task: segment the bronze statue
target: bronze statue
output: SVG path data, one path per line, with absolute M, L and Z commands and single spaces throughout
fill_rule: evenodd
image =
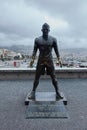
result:
M 39 79 L 42 74 L 43 76 L 46 71 L 47 75 L 51 75 L 50 76 L 52 80 L 53 85 L 55 89 L 56 95 L 56 99 L 63 99 L 63 96 L 62 98 L 58 90 L 57 80 L 55 76 L 55 72 L 54 67 L 52 53 L 52 49 L 53 47 L 56 54 L 59 64 L 62 65 L 61 62 L 59 53 L 57 45 L 57 40 L 53 37 L 48 35 L 48 34 L 50 30 L 50 26 L 46 23 L 45 22 L 42 26 L 42 36 L 39 37 L 35 39 L 34 48 L 32 56 L 32 59 L 30 63 L 30 67 L 32 67 L 34 62 L 37 51 L 39 48 L 39 55 L 38 62 L 36 67 L 36 71 L 35 78 L 32 91 L 29 96 L 28 99 L 35 99 L 35 92 L 37 87 L 39 83 Z

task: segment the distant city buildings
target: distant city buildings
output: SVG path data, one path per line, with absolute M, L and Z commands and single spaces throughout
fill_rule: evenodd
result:
M 26 65 L 27 63 L 29 67 L 29 62 L 30 62 L 33 49 L 33 47 L 29 47 L 21 46 L 17 48 L 17 46 L 12 46 L 14 47 L 9 49 L 1 48 L 0 49 L 0 60 L 3 61 L 11 61 L 10 63 L 14 64 L 16 66 L 19 66 L 19 67 L 24 63 L 24 66 L 28 66 Z M 76 50 L 75 51 L 73 50 L 74 51 L 70 50 L 61 50 L 60 55 L 61 55 L 62 63 L 63 67 L 87 67 L 87 50 L 84 51 L 80 49 L 80 52 L 79 49 Z M 56 56 L 53 50 L 53 59 L 55 66 L 59 66 Z M 38 53 L 37 54 L 36 59 L 34 63 L 34 67 L 35 67 L 37 63 Z M 19 61 L 20 62 L 20 66 L 19 65 Z M 9 66 L 11 64 L 8 64 L 8 65 Z M 11 62 L 13 61 L 14 63 Z M 0 63 L 1 65 L 1 61 Z
M 2 49 L 1 47 L 0 52 L 0 59 L 5 60 L 3 59 L 10 60 L 14 60 L 16 56 L 17 57 L 20 58 L 18 59 L 22 58 L 22 57 L 21 53 L 17 53 L 13 51 L 6 49 Z

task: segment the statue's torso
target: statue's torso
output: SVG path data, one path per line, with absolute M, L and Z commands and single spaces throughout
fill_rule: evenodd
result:
M 42 35 L 41 37 L 37 38 L 36 41 L 38 48 L 40 52 L 39 57 L 46 58 L 52 58 L 52 50 L 54 42 L 54 41 L 53 37 L 49 36 L 47 40 L 43 39 Z

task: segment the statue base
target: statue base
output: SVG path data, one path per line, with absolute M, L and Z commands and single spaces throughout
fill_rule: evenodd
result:
M 29 118 L 68 118 L 68 115 L 65 108 L 66 102 L 64 99 L 60 100 L 56 100 L 56 97 L 55 92 L 37 92 L 35 96 L 35 100 L 32 100 L 28 99 L 28 94 L 25 101 L 25 105 L 28 105 L 26 111 L 26 116 L 27 120 Z M 65 101 L 65 105 L 64 102 Z
M 55 92 L 36 92 L 35 95 L 35 100 L 29 99 L 28 100 L 28 95 L 29 97 L 30 93 L 28 94 L 25 100 L 25 105 L 29 105 L 30 101 L 59 101 L 57 100 L 56 100 L 56 96 Z M 61 91 L 60 95 L 64 98 L 62 99 L 61 100 L 65 106 L 66 104 L 67 106 L 67 101 L 63 93 Z
M 49 101 L 51 102 L 47 101 L 31 101 L 29 105 L 26 110 L 26 119 L 33 118 L 68 118 L 68 115 L 64 105 L 62 101 L 57 101 L 59 102 L 55 101 L 57 102 Z

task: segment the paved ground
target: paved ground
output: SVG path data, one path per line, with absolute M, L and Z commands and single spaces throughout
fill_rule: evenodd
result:
M 26 119 L 25 116 L 26 106 L 24 105 L 24 101 L 27 94 L 31 89 L 32 88 L 33 80 L 26 81 L 20 80 L 22 81 L 0 81 L 0 130 L 87 130 L 87 79 L 59 79 L 59 83 L 60 91 L 64 92 L 65 96 L 66 96 L 68 101 L 68 105 L 66 106 L 67 112 L 68 110 L 69 118 L 67 119 Z M 51 82 L 50 78 L 49 80 L 40 80 L 40 83 L 38 87 L 37 91 L 41 91 L 41 89 L 44 91 L 54 91 L 54 89 L 51 83 Z

